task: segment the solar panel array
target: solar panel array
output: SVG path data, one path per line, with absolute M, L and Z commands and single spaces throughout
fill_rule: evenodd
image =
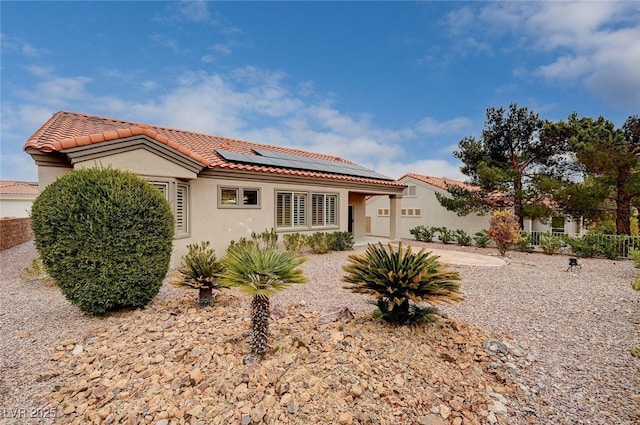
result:
M 392 181 L 393 179 L 356 164 L 351 164 L 295 155 L 286 154 L 263 149 L 253 149 L 256 155 L 218 149 L 215 151 L 227 161 L 268 166 L 312 171 L 353 176 Z

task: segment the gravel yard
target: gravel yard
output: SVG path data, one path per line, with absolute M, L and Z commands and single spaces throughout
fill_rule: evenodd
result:
M 519 392 L 507 401 L 508 415 L 497 415 L 498 423 L 525 424 L 611 424 L 628 425 L 640 423 L 640 360 L 630 355 L 630 347 L 640 347 L 640 294 L 629 287 L 636 270 L 630 261 L 614 261 L 602 259 L 580 259 L 581 268 L 567 272 L 568 257 L 531 254 L 510 251 L 503 267 L 455 266 L 462 276 L 461 289 L 465 296 L 464 302 L 439 307 L 448 316 L 482 328 L 499 340 L 509 341 L 522 350 L 514 350 L 523 361 L 512 367 L 509 376 Z M 35 409 L 58 376 L 47 375 L 55 348 L 65 341 L 89 341 L 96 335 L 111 335 L 112 329 L 125 320 L 121 314 L 100 318 L 88 318 L 64 299 L 56 288 L 37 282 L 23 282 L 18 276 L 36 255 L 31 242 L 0 252 L 0 334 L 2 338 L 0 357 L 0 407 L 5 423 L 13 423 L 11 409 Z M 363 297 L 341 289 L 342 266 L 351 252 L 311 255 L 303 267 L 312 284 L 295 286 L 272 298 L 274 309 L 286 310 L 290 306 L 322 315 L 346 306 L 358 317 L 369 314 L 373 308 Z M 152 310 L 184 295 L 183 291 L 164 284 L 159 295 L 145 311 Z M 421 243 L 410 241 L 412 245 L 491 255 L 495 256 L 496 250 Z M 453 423 L 464 416 L 444 415 L 442 406 L 430 412 L 445 422 L 437 422 L 429 416 L 421 417 L 424 423 Z M 490 367 L 504 367 L 495 358 Z M 493 415 L 481 423 L 491 423 Z M 358 247 L 355 252 L 363 252 L 365 247 Z

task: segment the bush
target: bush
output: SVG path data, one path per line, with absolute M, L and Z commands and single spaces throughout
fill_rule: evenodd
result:
M 210 242 L 206 241 L 199 244 L 191 244 L 187 246 L 189 252 L 182 258 L 182 262 L 178 270 L 178 278 L 171 282 L 175 286 L 181 287 L 185 286 L 197 289 L 199 290 L 199 304 L 202 308 L 213 304 L 213 291 L 223 287 L 218 282 L 219 275 L 222 270 L 222 266 L 220 262 L 216 257 L 215 251 L 210 248 Z
M 635 291 L 640 291 L 640 275 L 636 275 L 633 282 L 631 284 L 631 288 Z
M 308 244 L 308 236 L 304 234 L 296 232 L 296 233 L 283 234 L 283 241 L 285 250 L 295 255 L 300 256 L 305 248 Z
M 257 233 L 253 231 L 251 234 L 251 239 L 259 246 L 265 249 L 278 249 L 278 235 L 272 227 L 270 230 L 265 230 L 261 233 Z
M 55 285 L 55 281 L 48 275 L 40 257 L 36 257 L 32 262 L 31 265 L 27 267 L 21 272 L 20 277 L 23 281 L 27 282 L 36 281 L 40 281 L 48 285 Z
M 490 237 L 488 232 L 485 228 L 483 230 L 476 232 L 473 238 L 477 246 L 483 248 L 487 247 L 491 241 L 491 237 Z
M 584 257 L 590 257 L 603 256 L 609 259 L 616 259 L 622 256 L 627 246 L 632 246 L 629 237 L 622 235 L 618 236 L 612 235 L 606 235 L 594 233 L 588 233 L 579 238 L 568 238 L 566 242 L 570 245 L 572 253 Z
M 339 251 L 352 250 L 355 242 L 353 236 L 350 232 L 343 232 L 337 231 L 332 234 L 332 239 L 330 249 L 334 251 Z
M 44 189 L 32 206 L 32 223 L 35 245 L 47 271 L 61 289 L 66 298 L 86 312 L 95 315 L 103 315 L 110 311 L 126 307 L 144 307 L 157 295 L 167 272 L 171 255 L 174 229 L 174 220 L 169 203 L 157 189 L 132 173 L 111 169 L 93 168 L 74 171 L 63 176 Z
M 433 320 L 438 311 L 432 305 L 439 302 L 460 301 L 459 286 L 460 275 L 437 261 L 437 257 L 422 249 L 417 253 L 413 253 L 410 246 L 405 249 L 401 243 L 396 252 L 390 243 L 387 249 L 379 242 L 376 246 L 369 243 L 365 255 L 350 255 L 348 264 L 342 267 L 346 273 L 342 280 L 352 285 L 344 287 L 356 293 L 372 294 L 378 298 L 375 302 L 379 310 L 378 316 L 389 322 L 400 325 L 426 320 Z M 415 303 L 421 301 L 428 302 L 430 306 L 420 306 Z
M 532 236 L 529 232 L 521 232 L 520 237 L 521 238 L 517 241 L 516 246 L 519 251 L 524 252 L 530 253 L 534 251 Z
M 438 227 L 433 229 L 439 233 L 439 238 L 442 243 L 447 244 L 451 243 L 454 239 L 454 232 L 446 227 Z
M 634 262 L 634 266 L 637 268 L 640 268 L 640 251 L 635 249 L 631 249 L 629 253 L 629 258 Z
M 490 222 L 490 227 L 488 232 L 495 244 L 501 256 L 504 256 L 509 248 L 518 243 L 522 238 L 520 234 L 520 226 L 517 218 L 510 210 L 498 210 L 493 213 Z
M 333 240 L 333 235 L 329 233 L 323 232 L 316 232 L 309 236 L 308 242 L 310 247 L 315 254 L 322 254 L 327 253 L 331 251 L 331 247 Z
M 417 241 L 428 242 L 432 242 L 435 232 L 435 228 L 429 227 L 422 225 L 416 227 L 409 230 L 410 234 L 414 235 L 414 237 Z
M 460 229 L 457 229 L 454 233 L 454 238 L 459 245 L 462 246 L 467 246 L 471 245 L 472 239 L 466 232 Z
M 545 232 L 541 234 L 540 242 L 540 246 L 543 252 L 548 255 L 553 255 L 559 253 L 564 243 L 563 237 L 555 236 L 548 232 Z

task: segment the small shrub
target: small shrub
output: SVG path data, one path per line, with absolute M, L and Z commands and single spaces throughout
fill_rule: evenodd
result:
M 37 257 L 32 261 L 31 265 L 27 267 L 21 272 L 20 277 L 23 281 L 28 282 L 34 281 L 38 280 L 48 285 L 55 285 L 55 281 L 48 275 L 40 257 Z
M 490 222 L 490 227 L 488 232 L 495 244 L 501 256 L 504 256 L 509 248 L 518 243 L 521 239 L 519 222 L 516 216 L 509 210 L 498 210 L 493 213 Z
M 448 243 L 454 242 L 453 241 L 455 237 L 454 231 L 449 229 L 446 227 L 439 227 L 435 229 L 438 232 L 440 241 L 445 244 L 450 244 Z
M 283 234 L 283 241 L 284 247 L 286 251 L 298 256 L 302 255 L 304 249 L 308 244 L 308 236 L 301 233 L 298 232 L 294 233 Z
M 330 249 L 334 251 L 339 251 L 352 250 L 355 242 L 353 236 L 350 232 L 344 231 L 346 232 L 337 231 L 332 234 L 332 239 Z
M 553 255 L 559 253 L 563 246 L 564 242 L 563 238 L 554 235 L 548 232 L 541 233 L 540 246 L 543 252 L 548 255 Z
M 323 232 L 316 232 L 309 236 L 309 245 L 312 250 L 315 254 L 322 254 L 330 252 L 333 239 L 333 235 L 329 233 Z
M 454 238 L 459 245 L 462 246 L 467 246 L 471 245 L 472 239 L 464 230 L 458 229 L 454 232 Z
M 599 238 L 596 234 L 586 234 L 581 237 L 568 237 L 567 242 L 571 248 L 571 252 L 578 256 L 587 258 L 599 256 L 601 252 Z
M 530 253 L 534 251 L 534 248 L 532 239 L 532 235 L 528 232 L 521 232 L 520 236 L 522 236 L 520 238 L 515 245 L 516 245 L 516 247 L 519 251 L 524 252 Z
M 634 280 L 631 284 L 631 288 L 635 291 L 640 291 L 640 275 L 636 275 Z
M 67 299 L 89 314 L 102 315 L 110 311 L 130 307 L 144 307 L 157 295 L 167 273 L 172 250 L 174 223 L 171 207 L 163 195 L 149 183 L 131 173 L 107 168 L 88 168 L 74 171 L 64 175 L 45 188 L 34 202 L 32 209 L 32 226 L 36 248 L 48 273 L 55 281 Z
M 636 358 L 640 358 L 640 347 L 634 346 L 629 349 L 631 355 Z
M 370 294 L 378 297 L 374 303 L 378 308 L 378 316 L 387 321 L 399 325 L 409 324 L 421 321 L 433 321 L 438 312 L 432 305 L 440 302 L 450 302 L 459 301 L 463 298 L 459 293 L 459 284 L 460 276 L 458 272 L 449 270 L 446 266 L 438 262 L 437 257 L 422 249 L 417 253 L 413 253 L 410 246 L 405 249 L 401 243 L 396 252 L 390 243 L 386 250 L 382 244 L 375 245 L 369 244 L 364 255 L 350 255 L 348 264 L 342 267 L 346 273 L 342 280 L 352 285 L 344 287 L 356 293 Z M 417 302 L 427 302 L 429 306 L 419 306 Z
M 637 268 L 640 268 L 640 251 L 635 249 L 631 249 L 629 253 L 629 258 L 634 262 L 634 266 Z
M 490 237 L 488 232 L 485 228 L 475 233 L 473 238 L 477 246 L 483 248 L 487 247 L 491 241 L 491 237 Z
M 216 257 L 214 250 L 210 248 L 210 242 L 206 241 L 199 244 L 191 244 L 187 246 L 189 252 L 182 258 L 182 262 L 178 270 L 178 278 L 170 282 L 175 286 L 180 287 L 188 286 L 199 290 L 199 303 L 200 307 L 212 306 L 214 300 L 213 291 L 224 287 L 219 284 L 219 275 L 222 270 L 222 266 L 220 262 Z
M 435 228 L 422 225 L 420 225 L 409 230 L 410 234 L 414 235 L 414 237 L 417 241 L 428 242 L 432 242 L 435 234 Z
M 261 233 L 251 232 L 251 239 L 255 242 L 261 247 L 265 249 L 278 249 L 278 235 L 273 228 L 269 230 L 265 230 Z

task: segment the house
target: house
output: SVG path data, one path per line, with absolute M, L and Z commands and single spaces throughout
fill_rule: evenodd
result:
M 333 156 L 168 128 L 72 112 L 62 111 L 56 113 L 26 141 L 24 148 L 37 164 L 40 187 L 44 188 L 57 178 L 75 169 L 102 165 L 133 172 L 155 185 L 166 197 L 172 206 L 175 218 L 175 235 L 172 265 L 177 265 L 188 244 L 209 240 L 218 255 L 223 255 L 230 241 L 272 228 L 281 234 L 292 232 L 351 231 L 356 240 L 365 236 L 365 199 L 373 195 L 389 199 L 390 215 L 384 233 L 394 240 L 398 237 L 399 215 L 399 200 L 405 185 L 344 159 Z
M 447 194 L 447 185 L 467 185 L 463 182 L 444 178 L 408 173 L 397 180 L 406 185 L 400 202 L 401 206 L 400 229 L 399 233 L 401 238 L 413 238 L 409 231 L 419 225 L 442 227 L 446 227 L 452 230 L 460 229 L 472 236 L 477 232 L 489 228 L 489 215 L 470 214 L 466 216 L 459 216 L 454 212 L 448 210 L 440 204 L 435 195 L 436 193 Z M 385 198 L 374 196 L 368 199 L 366 203 L 366 212 L 367 220 L 370 224 L 367 229 L 372 235 L 387 236 L 386 230 L 389 226 L 390 210 L 390 203 Z M 534 220 L 525 219 L 523 230 L 532 233 L 549 232 L 574 235 L 583 233 L 579 221 L 565 218 L 564 216 L 552 217 L 545 222 Z
M 21 218 L 29 217 L 32 205 L 39 192 L 38 184 L 33 182 L 28 182 L 4 180 L 0 180 L 0 218 L 6 218 L 10 217 Z

